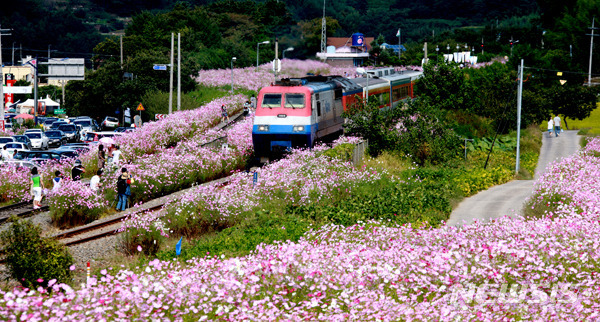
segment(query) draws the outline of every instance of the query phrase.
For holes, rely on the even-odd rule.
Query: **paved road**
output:
[[[502,185],[495,186],[463,200],[451,214],[447,224],[449,226],[460,226],[464,224],[472,223],[473,219],[482,220],[487,220],[517,213],[521,213],[525,200],[531,195],[535,181],[546,169],[549,163],[574,154],[579,148],[579,144],[580,136],[577,135],[577,131],[565,131],[558,137],[549,137],[544,133],[540,155],[535,173],[534,180],[514,180]]]

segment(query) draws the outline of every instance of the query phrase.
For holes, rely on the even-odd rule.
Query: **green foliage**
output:
[[[401,184],[389,179],[383,179],[373,183],[368,183],[352,189],[348,187],[340,187],[338,198],[339,202],[332,203],[330,200],[316,204],[300,205],[289,205],[286,211],[290,214],[299,216],[321,224],[328,223],[349,226],[361,221],[373,219],[395,222],[401,224],[410,223],[418,225],[426,223],[436,226],[443,220],[447,219],[451,210],[450,202],[447,195],[451,187],[445,181],[427,178],[421,182],[410,178]]]
[[[376,156],[389,147],[394,145],[397,136],[391,130],[402,112],[399,108],[388,110],[380,110],[376,102],[371,102],[367,104],[358,103],[345,112],[343,116],[351,120],[344,124],[345,132],[350,135],[360,136],[369,141],[369,145],[368,149],[370,154]]]
[[[424,101],[418,100],[410,103],[408,108],[404,111],[406,116],[402,117],[398,126],[397,139],[393,148],[403,152],[419,165],[422,165],[426,163],[439,164],[450,161],[456,158],[460,155],[462,144],[461,140],[445,121],[442,111],[432,108]]]
[[[29,220],[24,220],[13,217],[12,222],[9,228],[1,233],[0,237],[6,253],[6,264],[9,270],[11,277],[20,282],[24,287],[33,288],[40,286],[46,286],[49,280],[55,279],[60,283],[69,283],[72,275],[70,267],[73,263],[73,259],[66,247],[55,240],[41,237],[41,228],[32,224]]]
[[[189,249],[183,249],[181,257],[184,259],[195,257],[203,257],[207,255],[219,255],[223,254],[231,256],[238,256],[245,255],[254,250],[256,246],[262,243],[272,244],[275,241],[297,241],[310,227],[310,222],[304,219],[292,216],[286,213],[282,213],[276,209],[266,210],[262,209],[248,214],[242,222],[235,226],[223,230],[217,233],[209,233],[203,236],[197,241],[195,246]],[[166,251],[158,254],[158,259],[171,259],[175,257],[175,251]]]
[[[338,145],[337,146],[331,149],[326,150],[324,153],[328,157],[341,159],[345,161],[352,161],[355,145],[350,143],[346,143]]]
[[[121,235],[119,241],[119,249],[124,253],[128,255],[132,255],[140,253],[139,246],[144,254],[149,256],[154,255],[157,253],[165,238],[156,228],[156,224],[150,229],[131,229]]]
[[[423,70],[423,76],[416,81],[415,86],[415,95],[419,97],[424,103],[439,109],[452,110],[472,111],[474,106],[473,102],[474,94],[473,85],[467,81],[465,72],[457,64],[449,63],[451,64],[442,63],[437,65],[429,64],[424,65]]]

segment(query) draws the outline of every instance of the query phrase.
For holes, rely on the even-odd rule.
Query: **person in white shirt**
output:
[[[553,120],[554,124],[554,126],[555,136],[558,137],[561,131],[561,120],[559,116],[557,114]]]
[[[118,145],[115,147],[115,151],[113,151],[112,156],[112,163],[116,166],[118,167],[119,166],[121,151],[120,152],[120,148]]]
[[[96,175],[91,178],[90,183],[90,189],[95,192],[98,191],[100,182],[100,177],[102,176],[103,170],[101,169],[99,169],[96,174]]]
[[[550,120],[548,121],[547,130],[548,128],[548,133],[549,137],[552,137],[552,132],[554,128],[554,123],[552,117],[550,117]]]
[[[12,157],[8,151],[6,146],[4,146],[1,153],[2,159],[5,161],[12,159]]]
[[[59,190],[62,184],[63,177],[61,172],[57,170],[56,172],[55,170],[55,177],[52,181],[53,185],[52,191],[56,191]]]

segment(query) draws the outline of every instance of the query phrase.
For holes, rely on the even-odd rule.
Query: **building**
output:
[[[348,66],[361,66],[369,57],[370,44],[374,41],[374,37],[364,37],[364,35],[360,33],[354,33],[350,38],[336,37],[331,37],[327,38],[327,49],[325,53],[317,53],[316,56],[325,62],[333,66],[347,67]]]

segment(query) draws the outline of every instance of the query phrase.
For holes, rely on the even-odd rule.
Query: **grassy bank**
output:
[[[365,182],[351,188],[341,185],[330,197],[308,204],[298,204],[290,201],[288,196],[271,197],[238,215],[239,219],[229,223],[226,228],[209,230],[193,239],[187,238],[180,259],[186,259],[211,255],[241,256],[249,254],[261,243],[271,244],[276,241],[296,241],[308,231],[319,228],[326,224],[335,224],[347,226],[374,219],[393,224],[409,224],[415,227],[437,227],[447,220],[454,206],[462,199],[495,185],[507,182],[517,177],[514,172],[515,158],[515,151],[495,151],[491,154],[486,168],[484,168],[488,156],[486,151],[473,151],[468,154],[467,160],[457,159],[443,166],[426,166],[418,167],[408,161],[403,156],[385,153],[376,158],[366,158],[362,166],[369,167],[382,174],[382,178],[374,182]],[[537,163],[541,138],[538,131],[533,127],[524,132],[521,142],[522,146],[521,163],[524,172],[531,178]],[[173,247],[166,247],[157,254],[157,258],[166,260],[176,257]],[[164,245],[174,245],[173,240]]]

